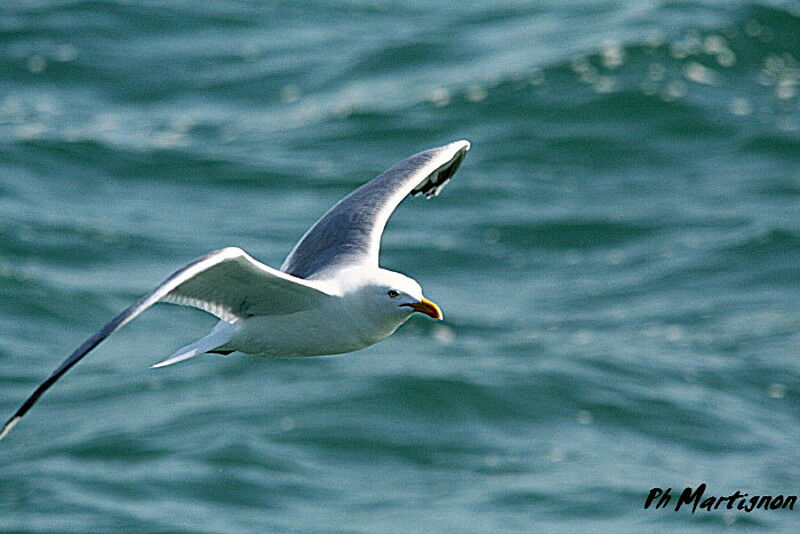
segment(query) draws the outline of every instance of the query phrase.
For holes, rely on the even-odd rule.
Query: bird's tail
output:
[[[191,358],[222,346],[230,340],[236,328],[235,324],[224,321],[219,321],[211,333],[195,342],[180,349],[168,358],[151,366],[151,368],[158,368],[168,366]]]

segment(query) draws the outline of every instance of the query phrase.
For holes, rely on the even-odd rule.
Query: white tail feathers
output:
[[[194,357],[198,355],[222,346],[230,340],[237,325],[224,321],[220,321],[208,335],[195,342],[180,349],[168,358],[151,366],[151,368],[158,368],[168,366]]]

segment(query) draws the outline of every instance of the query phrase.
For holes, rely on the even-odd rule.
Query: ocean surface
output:
[[[299,2],[136,0],[4,0],[0,6],[0,416],[4,421],[62,359],[113,316],[185,263],[221,246],[236,245],[277,267],[294,243],[325,210],[354,188],[412,153],[464,138],[473,146],[454,179],[436,200],[407,199],[391,220],[383,241],[382,265],[415,277],[446,314],[441,324],[419,315],[381,344],[344,356],[291,360],[206,356],[162,370],[148,367],[211,329],[216,319],[198,310],[160,304],[113,336],[65,376],[0,445],[0,532],[38,533],[463,532],[796,532],[800,510],[643,509],[651,487],[681,489],[707,483],[706,495],[798,495],[800,486],[800,3],[775,1],[592,0],[451,2],[367,0]]]

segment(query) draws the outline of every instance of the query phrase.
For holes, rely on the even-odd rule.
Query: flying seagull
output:
[[[257,261],[240,248],[230,247],[212,252],[184,266],[113,319],[72,353],[29,397],[0,430],[1,441],[47,390],[73,366],[110,335],[160,301],[195,307],[217,316],[220,320],[208,335],[185,347],[153,367],[163,367],[206,353],[228,354],[236,351],[270,358],[315,356],[345,353],[365,348],[387,338],[416,311],[440,320],[443,313],[436,304],[424,298],[419,284],[408,276],[379,267],[379,249],[383,230],[393,211],[407,195],[436,196],[456,172],[471,144],[462,140],[411,156],[357,189],[336,204],[303,235],[278,270]]]

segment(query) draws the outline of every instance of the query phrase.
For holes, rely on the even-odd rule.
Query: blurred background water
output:
[[[0,532],[642,532],[795,531],[797,512],[684,512],[641,510],[649,488],[709,484],[708,493],[797,494],[800,473],[798,359],[800,319],[800,3],[779,1],[659,0],[424,2],[419,0],[284,2],[228,1],[4,0],[0,12],[0,403],[4,419],[65,356],[106,321],[181,265],[213,249],[235,244],[275,267],[315,218],[352,189],[410,154],[460,138],[474,146],[455,179],[435,201],[407,200],[393,218],[384,239],[383,264],[416,277],[446,312],[444,324],[416,317],[388,341],[352,355],[292,361],[210,356],[160,371],[147,367],[208,330],[215,319],[195,310],[160,305],[115,336],[67,375],[0,446]]]

